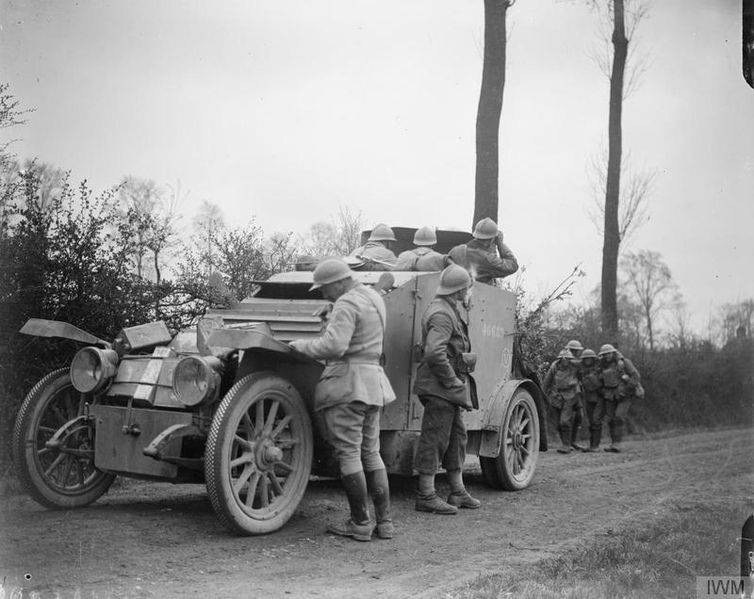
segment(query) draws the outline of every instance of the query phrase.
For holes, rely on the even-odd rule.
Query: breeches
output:
[[[421,396],[424,407],[421,432],[416,454],[414,466],[420,474],[433,475],[437,472],[440,462],[447,471],[461,470],[465,461],[467,440],[467,433],[462,417],[462,408],[443,399],[432,396]]]
[[[379,413],[380,407],[359,402],[343,403],[322,410],[322,417],[325,424],[328,440],[333,447],[342,475],[348,475],[363,471],[372,471],[384,468],[384,464],[379,453],[379,438],[380,428]]]
[[[581,422],[581,411],[578,393],[569,399],[565,398],[551,404],[551,409],[555,415],[559,429],[570,428],[573,426],[578,427]]]
[[[605,401],[605,414],[607,418],[611,437],[613,442],[618,442],[622,440],[625,426],[625,422],[630,405],[630,399],[618,399],[614,400]]]
[[[597,394],[589,395],[585,401],[585,408],[588,422],[591,430],[601,430],[604,416],[605,414],[605,400]]]

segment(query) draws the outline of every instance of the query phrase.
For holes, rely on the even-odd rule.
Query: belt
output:
[[[362,358],[364,359],[355,358],[353,359],[349,358],[342,359],[328,360],[326,362],[327,365],[338,364],[361,364],[380,365],[379,358]]]

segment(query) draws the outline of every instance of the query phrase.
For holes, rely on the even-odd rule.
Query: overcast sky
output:
[[[16,153],[70,169],[75,180],[87,178],[99,191],[128,174],[182,187],[190,192],[183,212],[190,215],[204,198],[218,204],[230,222],[240,224],[254,215],[266,231],[304,231],[344,205],[362,210],[369,224],[382,221],[392,225],[470,228],[473,209],[475,120],[482,65],[483,0],[167,2],[151,0],[1,1],[0,77],[25,104],[36,108],[25,127],[14,131]],[[648,68],[624,108],[624,145],[636,167],[658,170],[650,205],[651,218],[626,248],[660,251],[679,283],[699,329],[717,304],[754,297],[754,93],[741,77],[740,0],[650,0],[650,17],[641,24],[632,45],[649,58]],[[576,300],[585,298],[600,278],[601,241],[587,213],[592,200],[587,164],[606,146],[608,82],[590,57],[597,45],[597,18],[579,1],[519,0],[509,12],[510,39],[501,133],[501,221],[508,243],[527,269],[527,286],[535,295],[546,291],[579,262],[589,276],[580,282]]]

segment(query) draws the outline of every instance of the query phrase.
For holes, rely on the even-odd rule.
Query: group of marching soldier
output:
[[[383,338],[387,312],[378,287],[365,286],[353,278],[351,266],[365,270],[442,271],[435,295],[423,314],[421,326],[422,359],[418,366],[413,389],[424,407],[421,432],[413,465],[419,475],[415,507],[416,511],[449,515],[457,513],[459,508],[476,509],[481,503],[469,494],[463,483],[462,470],[466,455],[467,435],[462,413],[476,405],[475,386],[468,383],[476,358],[470,347],[467,314],[473,281],[488,283],[516,272],[518,264],[494,221],[487,217],[476,224],[471,241],[454,247],[445,256],[431,249],[437,242],[435,231],[428,227],[418,229],[414,237],[414,248],[395,256],[388,246],[396,240],[393,231],[384,223],[374,227],[366,244],[353,252],[349,259],[331,258],[320,261],[314,269],[312,290],[319,289],[323,298],[333,302],[323,334],[319,338],[291,341],[293,349],[326,363],[315,390],[314,406],[337,459],[351,514],[344,522],[328,525],[328,532],[367,542],[375,535],[386,540],[394,536],[387,472],[379,453],[380,409],[396,398],[383,368]],[[563,451],[572,451],[583,400],[593,432],[591,449],[597,448],[603,415],[609,418],[613,447],[616,452],[629,397],[638,387],[638,375],[632,364],[609,345],[602,346],[598,362],[593,352],[570,343],[548,372],[544,387],[555,386],[550,403],[558,415]],[[451,493],[444,500],[435,489],[435,476],[441,464],[446,471]],[[374,519],[370,513],[370,499],[374,509]]]
[[[556,417],[561,446],[557,452],[568,454],[574,449],[589,452],[597,451],[601,441],[603,422],[606,418],[612,443],[604,451],[619,453],[627,415],[631,399],[643,397],[644,392],[640,382],[640,376],[633,363],[610,344],[603,344],[597,354],[591,349],[584,349],[579,341],[571,339],[550,366],[543,381],[543,389],[548,398],[550,407]],[[577,442],[579,428],[583,422],[582,411],[586,411],[586,424],[589,430],[589,446],[583,449]]]

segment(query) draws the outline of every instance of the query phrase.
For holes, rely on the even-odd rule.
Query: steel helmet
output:
[[[442,271],[440,278],[440,283],[436,293],[438,295],[449,295],[461,290],[468,288],[471,284],[471,278],[468,272],[462,267],[455,264],[451,264]]]
[[[601,356],[611,353],[616,352],[616,349],[610,344],[603,344],[600,348],[598,355]]]
[[[478,222],[475,227],[473,233],[473,237],[479,239],[491,239],[497,236],[498,232],[498,226],[491,218],[487,217]]]
[[[581,355],[581,359],[592,358],[597,358],[597,354],[591,349],[587,348],[588,349],[584,349]]]
[[[564,349],[559,352],[559,353],[557,357],[559,359],[563,359],[563,358],[567,359],[571,359],[573,357],[572,356],[569,351],[568,351]]]
[[[581,343],[577,340],[571,340],[566,344],[566,349],[582,351],[584,349]]]
[[[313,274],[313,283],[309,291],[317,289],[325,285],[351,277],[352,271],[343,259],[337,258],[331,258],[321,261],[315,268]]]
[[[435,231],[431,228],[426,226],[418,229],[415,233],[413,240],[414,245],[419,246],[432,246],[437,243],[437,239]]]
[[[372,230],[368,240],[371,241],[396,241],[395,236],[393,230],[385,224],[379,223]]]

